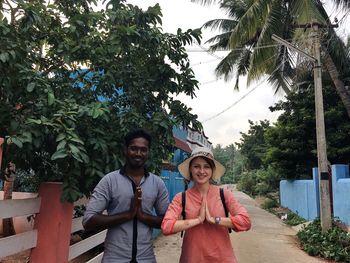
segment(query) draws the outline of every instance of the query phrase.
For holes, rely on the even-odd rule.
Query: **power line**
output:
[[[191,66],[195,66],[202,65],[214,62],[218,60],[220,58],[217,58],[213,59],[201,62],[202,61],[192,64],[191,65]]]
[[[250,94],[255,90],[264,82],[269,78],[267,76],[265,79],[260,82],[253,88],[232,104],[223,110],[216,114],[200,122],[202,122],[203,123],[211,120],[219,116],[227,111],[236,105]],[[280,69],[282,65],[279,65],[271,74],[271,75],[275,72]],[[271,59],[270,57],[269,59]]]
[[[186,49],[186,52],[206,52],[212,54],[215,52],[225,52],[238,51],[242,51],[248,49],[244,47],[238,48],[231,48],[227,50],[218,50],[212,51],[207,48],[203,47],[203,46],[196,43],[196,45],[200,47],[202,49]],[[269,44],[271,45],[267,45],[254,47],[248,48],[253,51],[255,50],[274,47],[280,46],[280,44]]]
[[[212,80],[201,83],[199,83],[201,86],[204,85],[216,82],[219,80],[217,79],[213,80]]]
[[[237,104],[241,101],[251,93],[257,88],[258,88],[260,84],[261,84],[265,81],[266,81],[267,78],[265,79],[260,83],[248,92],[245,94],[240,98],[232,104],[220,112],[200,122],[202,122],[203,123],[211,120],[219,116],[227,111]]]

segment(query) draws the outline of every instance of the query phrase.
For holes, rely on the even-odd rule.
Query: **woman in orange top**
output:
[[[164,235],[169,235],[186,230],[183,240],[180,263],[237,263],[230,240],[228,230],[230,228],[237,232],[250,230],[251,222],[248,214],[246,210],[236,199],[230,190],[224,188],[224,194],[226,206],[229,212],[228,218],[226,217],[222,201],[221,200],[219,187],[211,184],[211,181],[218,181],[225,171],[224,166],[214,159],[211,150],[205,147],[199,147],[194,150],[189,158],[179,165],[178,169],[185,179],[194,181],[193,187],[186,191],[186,202],[185,208],[186,220],[180,219],[182,211],[182,193],[178,193],[174,198],[167,211],[163,220],[161,228]]]

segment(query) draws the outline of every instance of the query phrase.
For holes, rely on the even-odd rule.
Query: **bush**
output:
[[[278,190],[280,178],[276,172],[271,166],[266,169],[264,168],[256,170],[251,170],[243,173],[239,178],[237,185],[238,190],[242,191],[246,193],[251,196],[262,195],[266,195],[270,192]]]
[[[269,210],[273,208],[278,207],[278,204],[276,200],[270,199],[266,199],[262,205],[261,205],[263,209],[268,210]]]
[[[346,232],[334,224],[331,226],[333,227],[323,234],[319,219],[317,219],[297,233],[297,237],[298,237],[301,243],[303,250],[307,252],[310,256],[317,256],[328,259],[332,259],[338,262],[350,262],[350,233]]]
[[[39,178],[35,175],[33,171],[29,172],[27,172],[21,169],[16,170],[16,174],[14,182],[13,191],[22,192],[34,192],[34,193],[38,191],[40,182],[39,183]]]
[[[256,196],[255,187],[257,183],[257,180],[255,171],[250,171],[248,172],[244,172],[240,178],[237,184],[237,189],[246,193],[251,196]]]
[[[306,220],[298,215],[298,214],[291,212],[290,211],[287,215],[287,219],[284,222],[289,225],[294,226],[301,224],[306,222]]]

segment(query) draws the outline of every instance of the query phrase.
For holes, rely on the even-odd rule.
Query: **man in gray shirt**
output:
[[[168,192],[162,179],[146,170],[145,163],[148,160],[151,143],[151,136],[143,130],[139,129],[128,133],[125,138],[125,147],[124,152],[126,159],[125,166],[121,169],[110,173],[104,176],[95,188],[86,209],[83,220],[83,225],[85,229],[99,229],[108,228],[107,234],[104,245],[104,254],[102,262],[107,263],[152,263],[156,262],[153,249],[152,236],[152,228],[160,228],[163,217],[169,204]],[[101,214],[105,209],[108,214]],[[157,215],[152,215],[154,210]]]

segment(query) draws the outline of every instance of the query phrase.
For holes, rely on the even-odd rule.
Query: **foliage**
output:
[[[256,176],[256,172],[254,171],[246,171],[244,172],[243,172],[237,184],[237,189],[240,191],[242,191],[251,196],[255,196],[256,194],[255,190],[256,180],[257,182]]]
[[[314,107],[314,96],[312,87],[306,86],[295,92],[288,95],[285,101],[282,101],[269,108],[273,111],[283,111],[274,125],[265,132],[266,150],[264,161],[272,166],[278,171],[282,178],[294,179],[311,177],[311,169],[317,166],[317,152]],[[350,124],[347,120],[346,111],[335,92],[329,85],[324,85],[324,99],[325,119],[328,160],[332,163],[347,163],[350,152],[350,139],[349,135],[350,131]]]
[[[278,190],[280,178],[280,175],[273,168],[269,166],[268,168],[264,169],[264,168],[256,170],[249,170],[242,173],[237,184],[237,188],[242,191],[252,196],[262,195],[266,195],[271,192]]]
[[[233,162],[233,166],[228,172],[232,177],[232,181],[233,183],[237,183],[245,169],[246,164],[245,163],[245,159],[243,155],[237,149]]]
[[[40,182],[39,183],[39,178],[32,172],[34,171],[29,172],[21,170],[18,170],[17,169],[13,187],[13,191],[22,192],[32,192],[34,193],[38,191]]]
[[[338,262],[350,262],[350,234],[344,231],[333,223],[332,229],[331,227],[327,232],[323,232],[320,224],[320,220],[317,219],[297,233],[297,237],[298,237],[301,243],[302,247],[309,255],[314,256],[319,256],[328,259],[332,259]]]
[[[241,154],[245,157],[246,164],[246,168],[249,170],[258,169],[263,167],[263,161],[266,150],[265,141],[264,135],[270,126],[269,120],[260,121],[260,123],[255,123],[249,119],[248,121],[250,126],[248,132],[246,133],[241,132],[241,142],[237,143],[239,149]]]
[[[278,207],[278,204],[276,200],[272,199],[268,199],[270,198],[266,199],[262,205],[261,205],[263,209],[268,210],[272,209],[273,208]]]
[[[237,150],[233,144],[230,145],[224,148],[223,149],[221,145],[217,145],[213,150],[214,155],[217,160],[225,166],[226,170],[224,175],[221,179],[221,183],[224,184],[231,184],[236,182],[237,178],[235,178],[235,175],[234,170],[236,169],[237,163],[237,154],[238,154]]]
[[[294,226],[301,224],[306,222],[306,220],[298,215],[298,214],[292,212],[288,212],[287,215],[287,219],[284,221],[287,225]]]
[[[121,166],[123,162],[122,153],[124,135],[132,128],[141,127],[148,129],[153,136],[152,158],[148,165],[153,172],[162,161],[170,156],[173,142],[172,126],[182,124],[191,126],[201,130],[201,125],[187,107],[173,96],[183,93],[193,98],[198,83],[195,79],[184,46],[200,39],[200,30],[178,30],[176,35],[163,33],[160,27],[162,15],[158,4],[145,11],[124,1],[109,1],[99,12],[92,8],[97,2],[93,0],[83,0],[75,1],[67,0],[51,2],[35,0],[33,1],[7,1],[0,5],[0,94],[0,137],[6,137],[4,165],[10,160],[26,172],[33,171],[40,181],[63,181],[64,199],[71,201],[78,199],[83,193],[88,194],[101,176]]]

